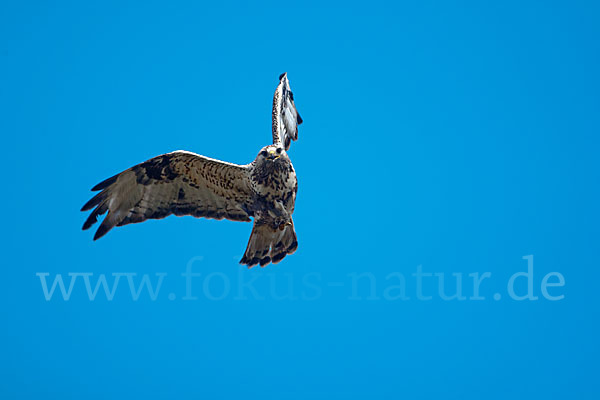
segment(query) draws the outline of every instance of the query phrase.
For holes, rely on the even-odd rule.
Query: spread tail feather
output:
[[[251,267],[258,264],[263,267],[270,262],[277,263],[281,261],[286,255],[294,253],[298,246],[297,238],[292,220],[281,229],[273,229],[269,224],[257,224],[255,220],[251,235],[244,255],[240,261],[241,264],[245,264]]]

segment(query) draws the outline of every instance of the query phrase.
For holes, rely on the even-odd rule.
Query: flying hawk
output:
[[[83,230],[89,229],[96,222],[98,216],[108,212],[94,235],[94,241],[105,235],[113,227],[142,222],[148,219],[161,219],[171,214],[249,222],[253,216],[254,224],[241,264],[266,266],[269,262],[277,263],[297,249],[298,244],[292,218],[297,190],[296,174],[287,152],[291,142],[298,139],[298,126],[303,122],[296,109],[287,74],[283,72],[274,95],[272,115],[272,133],[273,143],[262,148],[252,163],[245,165],[239,165],[213,159],[186,151],[177,151],[161,155],[134,166],[94,186],[91,191],[100,191],[82,207],[81,211],[93,210],[83,225]]]

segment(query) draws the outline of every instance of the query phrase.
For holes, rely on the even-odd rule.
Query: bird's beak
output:
[[[268,159],[272,161],[278,158],[279,158],[279,156],[276,152],[275,150],[269,150],[267,158]]]

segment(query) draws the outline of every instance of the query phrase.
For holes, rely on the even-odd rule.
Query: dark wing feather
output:
[[[248,167],[227,163],[184,151],[177,151],[156,157],[122,172],[96,185],[92,190],[101,192],[96,195],[82,207],[82,211],[93,210],[83,225],[84,230],[89,228],[96,222],[99,215],[109,212],[94,236],[95,241],[115,226],[141,222],[150,219],[160,219],[172,214],[179,216],[186,215],[218,219],[224,218],[237,221],[250,221],[252,196],[248,175]]]
[[[297,140],[298,136],[298,127],[303,121],[295,107],[293,95],[287,77],[287,73],[283,73],[280,77],[280,82],[275,92],[273,101],[272,122],[273,144],[283,144],[286,152],[289,148],[292,140]]]

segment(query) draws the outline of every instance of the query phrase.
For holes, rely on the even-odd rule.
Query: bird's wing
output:
[[[293,94],[290,88],[287,77],[287,73],[283,73],[280,77],[280,82],[274,94],[272,116],[272,131],[274,144],[283,144],[286,152],[289,148],[292,140],[297,140],[298,136],[298,127],[303,121],[296,108],[294,102]]]
[[[134,223],[142,222],[148,219],[161,219],[171,214],[220,219],[226,218],[237,221],[250,221],[252,196],[247,167],[215,160],[185,151],[178,151],[160,155],[124,171],[96,185],[92,190],[101,191],[82,207],[82,212],[95,208],[82,226],[85,231],[97,221],[97,216],[109,212],[95,234],[94,240],[101,237],[114,227]]]

